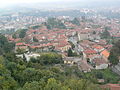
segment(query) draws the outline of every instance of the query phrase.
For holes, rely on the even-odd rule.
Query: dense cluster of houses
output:
[[[108,67],[109,65],[109,63],[108,58],[110,54],[110,50],[112,46],[113,45],[109,45],[106,40],[100,38],[100,32],[101,34],[104,30],[103,27],[99,27],[95,29],[91,28],[92,27],[81,29],[83,28],[76,26],[72,26],[76,28],[74,29],[63,29],[55,28],[51,30],[47,29],[46,26],[43,26],[37,29],[29,29],[26,33],[25,37],[21,39],[21,38],[14,39],[12,36],[7,36],[9,40],[16,43],[15,47],[15,51],[18,49],[23,49],[27,51],[42,52],[47,52],[54,51],[59,52],[65,57],[64,59],[64,63],[74,65],[72,64],[77,64],[80,69],[85,72],[88,72],[92,70],[93,69],[104,69]],[[75,46],[76,47],[72,50],[75,52],[77,52],[77,54],[82,53],[83,55],[79,59],[77,58],[66,58],[67,56],[67,52],[69,48],[72,48],[72,46],[70,42],[72,42]],[[116,28],[114,27],[110,27],[113,29],[109,31],[112,37],[115,34],[112,32],[111,31]],[[71,26],[71,24],[67,22],[67,23],[64,24],[67,26]],[[84,23],[80,23],[83,25],[84,27]],[[89,27],[89,24],[88,25]]]
[[[103,40],[99,40],[99,42],[96,42],[98,43],[88,40],[84,40],[80,42],[79,43],[79,47],[82,53],[83,53],[83,57],[81,59],[80,57],[78,61],[77,58],[72,59],[74,60],[68,59],[66,61],[66,58],[64,62],[68,64],[72,64],[76,63],[76,59],[77,61],[78,67],[84,72],[88,72],[92,70],[93,69],[106,69],[109,65],[108,56],[109,58],[110,53],[109,48],[113,47],[111,46],[113,45],[107,45],[107,43],[104,43],[107,41]]]
[[[72,36],[76,34],[76,32],[80,33],[78,35],[79,40],[82,40],[84,37],[84,39],[86,38],[87,40],[88,36],[88,32],[90,32],[90,30],[85,30],[77,29],[69,30],[65,29],[61,30],[61,29],[48,30],[47,28],[43,27],[42,29],[32,30],[28,30],[26,33],[25,39],[24,37],[22,40],[20,38],[15,39],[10,36],[8,38],[9,40],[16,43],[16,49],[20,48],[21,49],[29,49],[27,48],[36,49],[38,52],[43,51],[50,51],[54,49],[54,50],[62,52],[68,51],[69,48],[71,48],[71,44],[67,41],[69,41],[68,38],[70,36]],[[35,39],[33,38],[37,39],[37,42],[33,40]],[[22,44],[21,42],[22,41]]]

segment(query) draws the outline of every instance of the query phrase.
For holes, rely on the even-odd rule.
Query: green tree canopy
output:
[[[4,36],[0,34],[0,55],[3,55],[4,53],[11,52],[12,51],[14,47],[14,43],[12,43],[8,42],[7,38]]]
[[[114,65],[118,64],[120,55],[120,40],[118,40],[114,45],[111,50],[110,53],[110,54],[109,58],[108,58],[110,62]]]
[[[104,39],[109,39],[111,36],[109,32],[107,31],[109,30],[105,30],[101,35],[101,38]]]
[[[58,54],[54,53],[43,53],[43,55],[42,53],[40,57],[38,57],[38,62],[45,65],[56,64],[62,63],[63,61],[62,60],[62,56]]]
[[[59,20],[55,18],[48,18],[47,23],[44,25],[46,25],[48,29],[58,28],[62,29],[66,29],[66,26],[63,24],[65,23],[63,23]]]
[[[71,22],[73,23],[71,24],[74,24],[78,26],[80,26],[80,22],[78,18],[74,18]]]

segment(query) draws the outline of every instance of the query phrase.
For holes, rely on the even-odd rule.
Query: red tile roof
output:
[[[89,54],[94,54],[98,53],[94,50],[90,49],[86,50],[85,49],[84,53]]]
[[[94,45],[93,48],[96,49],[100,50],[104,48],[105,47],[103,47],[99,45]]]
[[[16,46],[26,45],[24,43],[16,43]]]
[[[120,84],[108,84],[106,85],[102,85],[101,88],[109,88],[111,90],[120,90]]]
[[[101,54],[107,58],[109,57],[110,53],[106,50],[102,51]]]

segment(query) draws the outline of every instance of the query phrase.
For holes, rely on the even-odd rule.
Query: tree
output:
[[[6,67],[4,61],[6,60],[2,57],[0,57],[0,89],[3,90],[16,90],[17,84],[17,82],[11,77],[11,73]]]
[[[72,22],[72,24],[74,24],[78,26],[80,26],[80,20],[79,22],[78,18],[74,18]]]
[[[34,58],[35,57],[31,57],[30,60],[32,63],[38,63],[38,59]]]
[[[38,62],[42,64],[46,65],[59,64],[63,62],[62,60],[62,56],[58,54],[54,53],[45,53],[43,54],[40,55],[42,56],[38,57],[39,62],[38,60]]]
[[[8,76],[0,76],[0,90],[16,90],[17,88],[17,83],[12,77]]]
[[[94,32],[93,30],[93,34],[96,34],[95,30]]]
[[[22,83],[23,84],[27,83],[25,82],[39,81],[42,79],[46,80],[51,77],[54,77],[55,74],[51,71],[49,70],[43,70],[32,68],[26,68],[25,71],[24,69],[22,74],[21,72],[22,79],[21,77]]]
[[[75,45],[70,41],[69,42],[71,45],[73,50],[75,47]]]
[[[33,42],[38,42],[38,39],[35,37],[33,37]]]
[[[12,43],[8,42],[7,38],[4,36],[0,34],[0,55],[3,55],[4,53],[11,52],[14,48],[14,43]]]
[[[73,55],[73,53],[71,47],[68,51],[68,57],[74,56]]]
[[[41,85],[40,87],[39,82],[35,81],[34,81],[30,83],[26,82],[28,83],[24,83],[26,84],[23,86],[23,90],[42,90]]]
[[[71,48],[69,48],[68,51],[68,57],[73,57],[78,56],[76,52],[73,53],[73,52]]]
[[[32,26],[32,29],[39,29],[40,27],[40,25],[39,25]]]
[[[33,81],[36,79],[34,78],[36,74],[36,70],[33,68],[26,68],[23,72],[22,76],[23,74],[23,78],[24,82],[28,82]]]
[[[104,39],[109,39],[111,36],[109,32],[107,31],[109,30],[105,30],[101,35],[101,38]]]
[[[45,90],[70,90],[67,86],[63,86],[60,82],[53,78],[49,78],[51,79],[48,79],[47,83],[44,89]]]
[[[15,71],[16,73],[17,68],[17,64],[14,62],[9,62],[7,65],[7,69],[10,70],[12,75],[14,74]]]
[[[25,49],[21,49],[19,48],[15,51],[19,54],[23,54],[27,51]]]
[[[58,28],[62,29],[66,29],[66,27],[63,22],[60,22],[62,21],[55,18],[48,18],[47,23],[44,24],[46,25],[48,29]]]
[[[12,38],[16,39],[17,37],[18,36],[14,33],[12,36]]]
[[[21,29],[19,32],[19,38],[24,38],[26,34],[27,29]]]
[[[47,24],[46,27],[47,25],[47,29],[52,29],[52,26]]]
[[[106,25],[105,30],[111,30],[111,27],[107,27]]]
[[[78,79],[80,80],[74,79],[67,79],[69,80],[65,80],[64,84],[70,88],[70,90],[100,90],[100,88],[96,85],[92,83],[88,80],[84,79]]]
[[[119,63],[120,50],[120,40],[118,40],[114,45],[111,50],[110,53],[109,58],[108,58],[111,64],[116,65]]]
[[[97,79],[103,79],[104,77],[103,78],[103,73],[101,72],[95,72],[95,75]]]
[[[17,58],[14,52],[11,52],[4,54],[4,58],[9,61],[12,62],[16,62],[15,58],[16,59]]]
[[[116,65],[119,63],[119,60],[117,55],[114,55],[116,54],[111,51],[110,54],[109,58],[108,58],[111,64]]]

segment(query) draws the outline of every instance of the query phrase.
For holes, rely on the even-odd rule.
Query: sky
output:
[[[0,3],[3,4],[7,4],[20,3],[26,3],[39,2],[53,2],[66,1],[72,1],[74,0],[0,0]],[[76,0],[74,1],[79,1],[80,0]]]
[[[82,0],[0,0],[0,7],[4,7],[9,5],[21,3],[35,3],[40,2],[38,3],[43,3],[56,2],[71,2],[76,1],[74,2],[79,1],[84,1]]]
[[[108,3],[111,1],[115,2],[120,1],[120,0],[0,0],[0,6],[2,7],[3,5],[3,7],[14,4],[19,3],[37,3],[35,2],[43,3],[56,2],[64,2],[62,3],[66,2],[70,2],[68,3],[73,2],[82,2],[83,4],[86,3],[97,2],[101,2],[108,1]]]
[[[48,2],[46,3],[50,2],[54,2],[67,1],[74,1],[72,0],[0,0],[0,6],[5,6],[18,3],[35,3],[39,2],[41,3],[45,3]],[[79,0],[75,0],[77,1]]]

